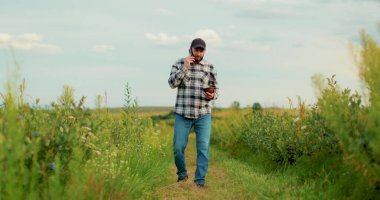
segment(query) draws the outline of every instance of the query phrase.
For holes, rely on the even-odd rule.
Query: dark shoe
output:
[[[178,177],[177,182],[186,182],[188,178],[188,175],[187,175],[183,177]]]
[[[205,184],[195,183],[197,187],[201,189],[205,189],[206,188]]]

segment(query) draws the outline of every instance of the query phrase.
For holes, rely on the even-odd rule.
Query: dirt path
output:
[[[176,168],[174,163],[172,167],[171,172],[173,179],[173,183],[163,187],[158,190],[155,195],[158,199],[171,199],[173,200],[196,199],[247,199],[244,196],[244,191],[239,187],[238,182],[227,178],[225,171],[220,164],[224,159],[222,155],[217,150],[212,148],[210,152],[211,157],[208,172],[206,178],[206,188],[204,189],[199,188],[193,183],[195,170],[196,170],[196,156],[195,139],[195,135],[196,134],[192,133],[189,139],[189,143],[186,149],[186,160],[189,178],[187,182],[183,183],[176,183]]]

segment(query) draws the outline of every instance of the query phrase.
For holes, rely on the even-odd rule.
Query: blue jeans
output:
[[[194,182],[198,184],[205,184],[205,177],[208,169],[209,153],[210,140],[211,122],[211,114],[207,114],[195,119],[186,118],[178,114],[175,114],[174,133],[174,139],[173,143],[174,149],[174,156],[175,162],[177,169],[177,173],[178,177],[183,177],[187,175],[186,165],[185,158],[185,149],[187,145],[190,131],[193,125],[196,133],[197,163],[197,169],[196,169]]]

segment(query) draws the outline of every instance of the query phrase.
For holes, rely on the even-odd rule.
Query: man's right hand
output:
[[[184,66],[186,70],[189,69],[191,64],[194,63],[195,59],[193,55],[192,57],[191,55],[187,57],[186,57],[184,61]]]

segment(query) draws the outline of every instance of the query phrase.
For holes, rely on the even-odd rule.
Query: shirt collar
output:
[[[205,60],[203,58],[199,63],[199,64],[204,65],[206,65],[207,64]]]

